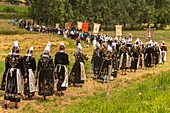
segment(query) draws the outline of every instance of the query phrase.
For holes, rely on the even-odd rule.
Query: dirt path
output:
[[[51,106],[56,106],[56,108],[64,109],[66,105],[72,104],[76,102],[78,102],[82,100],[87,96],[91,96],[100,91],[106,91],[107,87],[107,83],[103,84],[95,81],[92,79],[93,74],[87,74],[88,78],[83,86],[84,87],[70,87],[63,93],[66,94],[62,97],[53,96],[49,97],[48,96],[48,101],[53,105]],[[116,90],[121,87],[128,87],[129,83],[133,81],[137,82],[141,82],[144,80],[145,76],[155,76],[156,74],[170,70],[169,64],[167,63],[164,65],[160,65],[160,66],[148,69],[141,69],[136,72],[127,72],[127,74],[126,76],[120,75],[120,71],[118,75],[118,76],[115,80],[111,81],[110,86],[111,86],[111,90]],[[14,109],[14,104],[11,104],[9,109],[8,110],[4,110],[3,105],[4,102],[3,99],[4,92],[0,91],[0,102],[1,106],[0,107],[0,111],[7,112],[19,112],[23,111],[23,108],[25,108],[29,106],[34,107],[32,106],[36,106],[36,109],[38,109],[38,112],[42,112],[47,109],[47,111],[51,108],[44,108],[41,104],[37,106],[37,101],[41,103],[42,102],[42,97],[41,97],[36,94],[36,96],[31,100],[26,100],[28,101],[23,100],[21,101],[19,109],[17,110]]]

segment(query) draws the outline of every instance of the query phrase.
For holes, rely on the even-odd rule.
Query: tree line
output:
[[[170,0],[26,0],[26,4],[30,6],[29,9],[29,13],[31,17],[34,21],[35,22],[39,24],[51,25],[55,25],[55,23],[59,23],[62,25],[67,22],[71,22],[75,23],[78,21],[86,21],[91,25],[94,23],[99,23],[103,25],[107,28],[108,25],[112,25],[119,24],[123,25],[125,29],[126,25],[130,25],[133,30],[134,25],[138,25],[140,29],[141,28],[143,23],[150,25],[150,24],[154,24],[154,27],[158,28],[158,24],[161,28],[170,23]]]

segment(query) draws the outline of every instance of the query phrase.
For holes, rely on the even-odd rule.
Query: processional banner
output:
[[[116,27],[116,36],[121,37],[122,37],[122,25],[118,25],[114,26]]]
[[[59,23],[56,23],[56,28],[59,28]]]
[[[77,28],[78,30],[82,30],[82,26],[83,22],[77,22]]]
[[[99,32],[100,24],[96,23],[94,23],[93,32],[94,34],[98,34]]]
[[[83,22],[82,27],[82,31],[84,32],[88,32],[88,23],[87,22]]]
[[[154,38],[154,28],[146,28],[146,37],[147,39],[151,39]]]
[[[72,22],[69,22],[65,23],[65,29],[70,30],[72,29]]]

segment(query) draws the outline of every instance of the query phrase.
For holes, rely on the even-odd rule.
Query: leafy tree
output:
[[[103,0],[97,1],[99,0],[93,0],[92,5],[93,3],[93,10],[94,14],[93,12],[94,18],[94,22],[98,22],[99,23],[107,25],[104,27],[108,28],[107,27],[108,24],[110,24],[112,20],[112,4],[110,3],[113,3],[109,0]]]
[[[163,26],[167,24],[169,24],[170,20],[170,0],[26,0],[27,3],[30,4],[29,12],[32,19],[38,23],[40,24],[44,24],[48,25],[49,24],[54,25],[55,23],[59,23],[63,25],[66,21],[67,22],[71,21],[75,23],[78,21],[88,21],[91,25],[95,22],[102,24],[107,28],[107,25],[113,24],[123,24],[125,28],[127,24],[131,25],[132,30],[134,25],[139,24],[140,28],[142,28],[142,24],[144,23],[148,23],[148,27],[151,23],[154,23],[156,28],[159,23]]]
[[[64,17],[66,13],[65,8],[65,6],[66,0],[53,0],[51,4],[50,15],[51,21],[52,19],[53,24],[57,23],[61,23],[63,25],[65,22],[65,18]]]
[[[154,24],[157,29],[157,24],[161,24],[163,27],[163,25],[168,23],[168,18],[165,17],[169,15],[169,13],[170,3],[169,5],[170,1],[168,0],[155,0],[154,3],[155,12],[154,15]]]

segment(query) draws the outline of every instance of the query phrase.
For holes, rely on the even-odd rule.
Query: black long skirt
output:
[[[83,85],[84,81],[85,80],[81,80],[81,69],[80,62],[76,61],[73,66],[72,71],[71,69],[71,73],[69,77],[69,82],[72,83],[80,83],[81,84],[82,83]]]
[[[108,66],[111,65],[111,61],[107,60],[104,60],[103,58],[102,63],[100,67],[99,76],[99,78],[102,78],[106,75],[108,75],[108,68],[109,70]]]
[[[53,89],[54,87],[54,81],[53,70],[49,69],[43,69],[41,70],[40,70],[38,78],[38,88],[39,90],[38,94],[40,95],[49,96],[53,95],[54,91]]]
[[[66,71],[64,67],[64,66],[59,67],[61,66],[57,66],[56,69],[57,67],[56,74],[57,72],[56,79],[58,79],[57,87],[57,91],[62,91],[66,90],[66,87],[62,87],[62,85],[65,79],[65,75],[66,77],[65,72]]]
[[[99,73],[102,62],[102,58],[100,57],[94,57],[93,64],[93,72],[96,77],[99,77]]]
[[[152,56],[153,55],[149,54],[146,56],[145,63],[145,67],[151,67],[152,61],[153,61]]]
[[[135,60],[132,60],[130,69],[132,69],[137,70],[138,64],[138,59],[133,59]]]
[[[5,92],[4,99],[7,100],[8,100],[12,102],[20,102],[21,91],[18,90],[22,90],[21,86],[20,85],[21,85],[21,81],[22,81],[20,77],[19,79],[17,76],[17,70],[13,69],[15,70],[11,72],[13,73],[10,73],[10,68],[8,72],[7,71],[6,83]],[[18,80],[19,82],[17,82]],[[19,83],[20,83],[20,84],[17,84]]]

